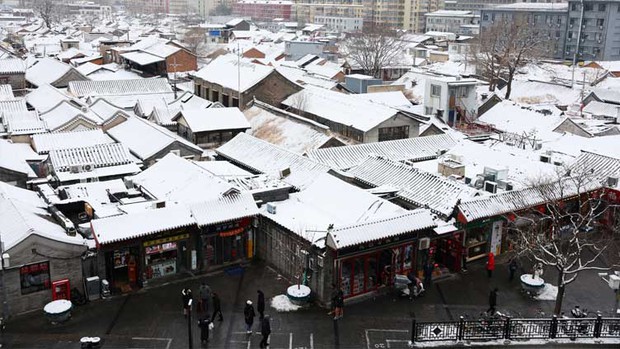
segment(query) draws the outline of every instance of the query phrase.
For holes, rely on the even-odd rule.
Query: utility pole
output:
[[[241,64],[240,61],[241,55],[239,42],[237,42],[237,53],[238,59],[237,63],[238,67],[237,71],[238,85],[238,108],[241,109],[242,105],[241,85],[240,84],[241,77],[240,68]]]
[[[193,342],[191,326],[192,305],[192,303],[193,301],[190,297],[190,299],[188,302],[188,312],[187,316],[188,322],[188,348],[191,349],[193,348]]]
[[[174,68],[173,82],[174,96],[175,101],[177,98],[177,67],[181,66],[181,64],[177,64],[176,61],[176,57],[173,57],[173,63],[169,65]]]
[[[8,255],[5,256],[4,248],[4,244],[2,241],[0,236],[0,293],[2,297],[2,301],[0,319],[0,332],[3,332],[6,322],[6,320],[9,315],[8,302],[7,297],[7,293],[5,283],[5,268],[8,267],[8,260],[5,264],[5,257],[8,257]],[[0,348],[2,345],[0,343]]]

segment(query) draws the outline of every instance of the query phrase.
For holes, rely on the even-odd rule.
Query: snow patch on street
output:
[[[558,291],[557,287],[548,283],[545,283],[545,285],[542,291],[539,295],[535,296],[534,299],[539,300],[556,300]]]
[[[273,297],[271,300],[271,307],[275,309],[276,311],[281,312],[286,312],[295,311],[301,308],[301,306],[292,303],[286,295],[280,295]]]

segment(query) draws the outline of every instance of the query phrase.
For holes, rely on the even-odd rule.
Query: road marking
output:
[[[162,338],[144,337],[132,337],[132,340],[144,340],[159,341],[163,341],[167,342],[166,345],[166,349],[169,349],[171,345],[172,339],[173,338]]]
[[[376,332],[389,332],[402,333],[406,333],[410,332],[407,330],[387,329],[367,329],[366,328],[365,333],[367,344],[367,349],[373,349],[375,348],[371,348],[371,343],[369,334],[371,331]],[[385,347],[389,348],[389,343],[387,339],[386,341],[387,345],[382,344],[384,343],[379,343],[374,346],[376,348],[383,348]]]
[[[313,333],[310,333],[310,349],[314,349]]]
[[[293,349],[293,333],[291,333],[293,332],[289,333],[289,349]]]
[[[391,348],[390,343],[408,343],[411,341],[407,340],[395,340],[387,339],[386,341],[388,349]]]

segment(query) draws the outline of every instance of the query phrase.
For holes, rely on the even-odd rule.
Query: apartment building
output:
[[[249,17],[256,21],[270,21],[274,19],[282,19],[287,21],[291,19],[293,10],[294,3],[291,1],[267,0],[241,0],[233,4],[233,14],[236,16],[245,17]]]
[[[578,47],[578,60],[602,60],[607,61],[620,60],[620,0],[582,0],[584,1],[568,0],[568,22],[564,54],[566,58],[571,59]]]
[[[404,24],[404,29],[411,31],[414,33],[423,33],[427,31],[426,24],[426,14],[445,9],[444,8],[444,0],[411,0],[409,1],[405,1]]]
[[[440,10],[425,14],[426,20],[426,31],[448,32],[463,35],[475,34],[471,30],[479,28],[480,16],[471,11],[460,11]]]
[[[360,19],[363,24],[365,6],[360,2],[345,0],[328,0],[310,1],[306,0],[295,4],[295,17],[298,21],[306,23],[312,23],[325,24],[332,21],[332,19],[340,18],[348,22],[355,23],[355,19]],[[322,19],[317,19],[318,16]]]

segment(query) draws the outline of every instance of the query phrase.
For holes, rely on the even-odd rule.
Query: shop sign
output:
[[[237,235],[243,232],[244,228],[238,228],[232,230],[221,232],[219,234],[220,237],[228,237],[232,236]]]
[[[187,239],[189,238],[189,234],[182,234],[180,235],[179,235],[168,237],[158,239],[154,240],[146,241],[143,244],[143,246],[147,247],[149,246],[165,244],[171,242]]]
[[[21,294],[23,295],[32,293],[47,289],[51,287],[49,268],[49,261],[27,265],[20,267],[20,272]]]
[[[222,232],[227,232],[232,230],[236,230],[239,228],[244,228],[250,224],[251,220],[250,218],[245,218],[235,221],[227,222],[213,225],[209,226],[204,229],[209,233],[217,233],[221,235]],[[226,235],[229,236],[231,235]]]
[[[173,250],[177,248],[177,246],[175,242],[169,242],[167,243],[159,244],[151,246],[146,246],[145,249],[145,253],[148,254],[160,253],[166,251]]]
[[[118,250],[114,250],[113,256],[114,260],[114,268],[117,269],[119,268],[126,267],[129,257],[129,250],[127,249],[120,249]]]

